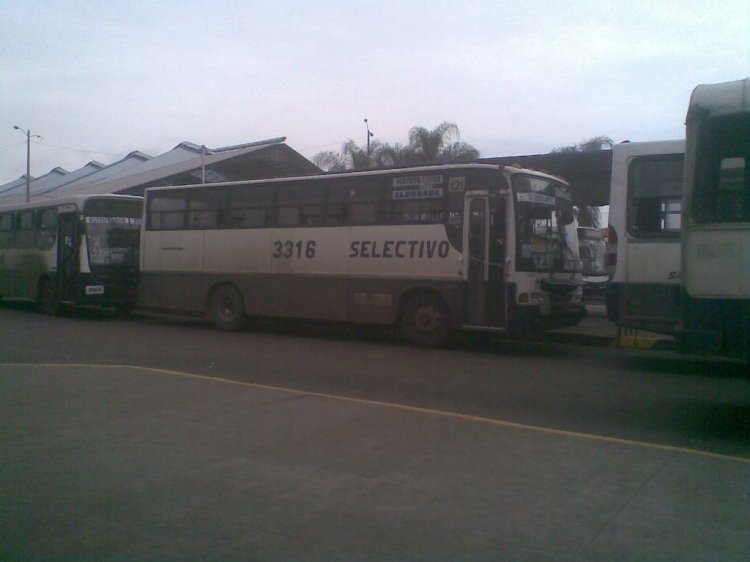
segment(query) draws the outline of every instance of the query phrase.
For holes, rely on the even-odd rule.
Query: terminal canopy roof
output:
[[[92,162],[71,173],[59,167],[42,176],[32,179],[30,189],[32,200],[50,199],[73,195],[115,193],[119,194],[142,195],[147,187],[156,186],[198,184],[202,182],[204,174],[206,183],[277,177],[301,176],[321,174],[322,170],[284,143],[285,137],[220,148],[207,148],[188,142],[182,142],[173,149],[158,156],[152,156],[136,151],[109,165]],[[25,202],[26,193],[26,176],[0,186],[0,205]]]
[[[561,178],[570,183],[574,204],[581,206],[600,206],[609,204],[609,199],[612,164],[612,150],[607,150],[592,152],[565,152],[536,155],[486,158],[479,158],[476,162],[509,165],[515,165],[544,172]]]

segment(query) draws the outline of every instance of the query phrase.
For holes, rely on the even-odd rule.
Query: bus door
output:
[[[506,204],[504,199],[490,199],[487,193],[474,192],[466,195],[464,210],[464,222],[463,251],[465,258],[465,274],[467,282],[466,307],[466,324],[473,326],[506,327],[505,272],[505,214]]]
[[[58,214],[58,236],[57,259],[57,299],[61,301],[74,301],[76,296],[75,291],[78,269],[78,254],[79,240],[78,213],[73,212]]]

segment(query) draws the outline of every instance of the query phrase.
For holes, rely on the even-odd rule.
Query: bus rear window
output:
[[[695,188],[691,207],[694,220],[703,223],[726,223],[750,221],[750,143],[746,132],[750,125],[750,117],[729,116],[716,119],[707,123],[701,133],[697,146]]]
[[[635,158],[630,164],[628,174],[629,192],[628,209],[628,230],[635,236],[679,236],[681,217],[681,206],[684,154],[670,154],[672,155],[644,156]]]

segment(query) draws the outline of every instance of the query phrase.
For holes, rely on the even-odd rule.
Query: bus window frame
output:
[[[684,153],[673,153],[669,154],[646,154],[634,156],[627,164],[627,194],[625,220],[626,230],[632,237],[642,239],[679,239],[681,235],[681,228],[667,228],[669,217],[676,215],[680,217],[682,213],[682,195],[684,179],[684,163],[685,157]],[[679,185],[679,191],[673,197],[636,197],[635,177],[638,166],[645,163],[664,162],[679,162],[681,173]],[[635,224],[637,211],[636,205],[637,201],[644,201],[653,199],[653,203],[658,203],[659,219],[660,226],[663,222],[664,227],[657,230],[650,229],[646,230],[637,229]],[[670,211],[670,204],[673,205],[678,204],[679,212]],[[676,223],[680,225],[680,219]]]

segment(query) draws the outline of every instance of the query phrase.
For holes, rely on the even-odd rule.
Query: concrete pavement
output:
[[[213,379],[176,372],[125,367],[0,365],[3,464],[0,476],[2,530],[0,556],[4,560],[458,560],[564,561],[577,560],[745,560],[750,548],[750,460],[561,431],[418,408]]]
[[[604,304],[594,302],[586,304],[587,316],[582,319],[578,326],[549,332],[544,336],[548,341],[604,347],[605,346],[627,348],[649,348],[672,349],[674,345],[674,339],[670,336],[639,330],[621,330],[607,318],[606,308]]]

